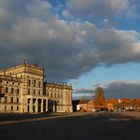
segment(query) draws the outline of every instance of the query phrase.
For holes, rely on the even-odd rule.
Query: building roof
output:
[[[46,87],[51,87],[58,88],[62,88],[71,89],[72,91],[72,85],[67,85],[66,83],[62,83],[50,82],[46,81]]]

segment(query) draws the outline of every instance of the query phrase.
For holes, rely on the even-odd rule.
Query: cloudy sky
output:
[[[119,98],[128,96],[133,98],[140,97],[140,78],[139,74],[140,66],[140,9],[140,0],[62,0],[13,0],[15,1],[7,0],[0,0],[0,68],[5,68],[23,63],[24,58],[30,63],[36,63],[45,66],[47,78],[54,81],[63,82],[65,81],[73,84],[74,94],[74,98],[78,98],[81,96],[93,97],[96,86],[102,86],[105,90],[106,97],[114,97]]]

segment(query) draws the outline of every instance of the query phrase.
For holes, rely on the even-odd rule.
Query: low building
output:
[[[90,100],[87,105],[87,110],[88,112],[92,112],[95,108],[95,104],[93,100]]]
[[[114,108],[112,103],[107,103],[107,110],[110,111],[114,111]]]
[[[79,100],[78,104],[77,105],[77,111],[84,111],[89,112],[93,111],[94,108],[95,110],[95,105],[93,100]]]
[[[77,106],[77,111],[87,111],[88,107],[88,104],[89,100],[80,100],[78,105]]]

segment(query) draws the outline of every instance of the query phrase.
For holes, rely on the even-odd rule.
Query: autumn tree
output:
[[[95,104],[95,108],[100,109],[105,108],[105,99],[104,92],[103,88],[99,87],[97,89],[96,87],[95,97],[95,101],[94,99]]]
[[[140,111],[140,98],[136,98],[132,100],[132,104],[133,108],[134,109],[138,111]]]

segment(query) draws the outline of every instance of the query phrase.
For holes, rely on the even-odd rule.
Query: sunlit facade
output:
[[[45,84],[44,81],[44,69],[42,66],[34,65],[30,65],[26,63],[7,69],[1,70],[0,73],[0,112],[8,112],[29,113],[35,113],[52,111],[55,112],[72,112],[72,88],[71,86],[63,85],[56,85],[58,84],[49,83]],[[53,102],[57,103],[57,108],[56,105],[54,110],[54,104],[50,104],[50,102],[52,103]],[[55,93],[53,90],[55,89]],[[49,108],[53,108],[52,110]],[[52,96],[49,95],[52,94]]]

